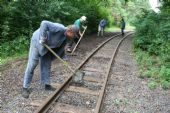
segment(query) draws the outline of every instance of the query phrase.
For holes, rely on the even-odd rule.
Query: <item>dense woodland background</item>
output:
[[[88,29],[87,34],[95,33],[97,30],[98,23],[100,19],[105,18],[108,22],[108,27],[116,26],[119,27],[121,17],[124,17],[127,25],[135,26],[134,50],[134,54],[139,65],[140,77],[144,78],[148,77],[150,81],[148,85],[152,90],[157,86],[161,86],[165,89],[170,88],[170,0],[160,0],[161,4],[159,13],[156,13],[152,10],[151,10],[147,0],[0,0],[0,62],[7,61],[8,58],[12,58],[18,56],[28,53],[30,41],[33,31],[39,28],[40,22],[43,20],[47,20],[64,24],[66,26],[70,24],[73,24],[75,20],[79,18],[83,15],[87,16],[87,23]]]

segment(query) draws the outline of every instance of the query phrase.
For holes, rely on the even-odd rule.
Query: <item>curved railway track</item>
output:
[[[50,95],[48,99],[43,102],[35,112],[36,113],[87,113],[100,113],[100,111],[102,107],[102,102],[104,98],[105,90],[109,76],[111,66],[113,63],[117,52],[120,45],[125,38],[132,34],[133,33],[128,33],[127,35],[122,38],[119,38],[120,34],[113,36],[105,41],[101,44],[89,54],[83,62],[77,67],[75,71],[80,69],[84,71],[86,74],[84,78],[84,82],[85,81],[83,85],[79,85],[72,82],[72,80],[73,74],[69,76],[69,78],[61,85],[59,85],[58,90],[57,90],[51,95]],[[76,100],[80,100],[81,99],[84,101],[82,105],[77,104],[76,106],[70,104],[72,103],[67,100],[72,100],[73,96],[78,97]],[[117,44],[116,48],[115,45],[113,48],[113,43]]]

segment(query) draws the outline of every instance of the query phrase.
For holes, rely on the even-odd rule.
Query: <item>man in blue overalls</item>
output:
[[[40,62],[41,85],[45,86],[45,90],[56,90],[50,84],[50,75],[51,63],[55,58],[55,56],[46,49],[43,45],[44,43],[46,44],[52,49],[62,58],[65,56],[65,52],[64,50],[66,43],[66,38],[71,39],[74,37],[74,36],[78,31],[77,27],[75,25],[71,25],[67,27],[64,26],[64,25],[47,21],[42,21],[39,29],[38,29],[34,32],[32,37],[30,46],[28,62],[24,77],[22,93],[22,95],[24,98],[28,98],[30,93],[28,87],[29,89],[30,83],[31,81],[33,76],[34,70],[38,64],[39,60]]]

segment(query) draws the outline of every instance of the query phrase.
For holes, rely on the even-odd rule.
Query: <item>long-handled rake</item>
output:
[[[82,34],[77,43],[74,47],[71,53],[72,56],[73,54],[81,40],[87,28],[87,26],[86,26]]]
[[[44,44],[43,44],[51,53],[63,63],[63,65],[73,73],[73,81],[77,83],[83,83],[83,78],[85,74],[85,73],[79,70],[73,70],[69,64],[65,61],[60,58],[48,45]]]

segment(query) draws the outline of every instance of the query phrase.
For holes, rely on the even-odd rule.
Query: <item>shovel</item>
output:
[[[64,66],[70,70],[73,74],[73,82],[80,84],[84,83],[83,82],[83,78],[85,74],[85,73],[79,70],[73,70],[68,63],[60,58],[48,45],[44,44],[43,44],[52,54],[62,62]]]
[[[86,26],[82,34],[74,48],[71,53],[72,56],[73,54],[81,40],[87,28],[87,26]]]

